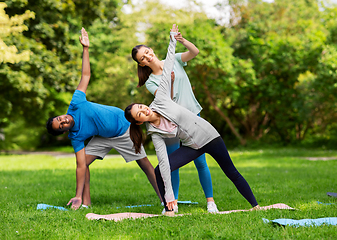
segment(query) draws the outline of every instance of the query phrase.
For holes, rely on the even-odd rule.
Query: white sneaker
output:
[[[207,202],[207,209],[209,213],[216,213],[220,211],[218,210],[216,205],[215,202]]]
[[[173,211],[174,213],[178,213],[178,205],[174,205]],[[166,211],[165,208],[164,208],[162,212],[163,216],[164,215]]]

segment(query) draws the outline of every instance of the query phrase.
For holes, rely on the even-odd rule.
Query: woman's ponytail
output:
[[[141,127],[135,123],[131,123],[130,128],[130,137],[133,143],[134,143],[135,153],[140,153],[141,151],[141,146],[143,143],[144,137],[143,132]]]
[[[134,145],[135,151],[135,153],[140,153],[141,151],[141,146],[145,138],[144,139],[144,135],[141,126],[137,124],[138,122],[133,118],[131,114],[131,110],[134,104],[136,103],[133,103],[126,107],[124,114],[126,119],[131,123],[130,128],[130,138],[132,141]]]
[[[138,86],[136,87],[140,87],[143,86],[149,77],[152,72],[152,70],[150,67],[146,66],[140,66],[138,61],[136,57],[137,54],[139,49],[142,47],[150,48],[145,45],[136,45],[132,50],[132,54],[131,54],[134,61],[135,61],[138,63],[138,67],[137,71],[139,80]]]

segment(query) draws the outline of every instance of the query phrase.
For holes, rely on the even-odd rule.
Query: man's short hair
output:
[[[46,126],[48,133],[54,136],[56,136],[60,135],[64,133],[64,131],[56,130],[52,127],[52,125],[54,118],[56,118],[56,116],[54,117],[50,117],[48,120]]]

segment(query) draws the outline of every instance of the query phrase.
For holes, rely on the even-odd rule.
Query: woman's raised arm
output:
[[[163,95],[167,96],[167,97],[171,98],[171,73],[173,69],[174,65],[175,55],[175,49],[177,40],[173,37],[177,34],[176,25],[174,23],[170,33],[170,41],[165,61],[163,69],[163,73],[161,79],[160,84],[157,90],[156,97],[160,97]]]

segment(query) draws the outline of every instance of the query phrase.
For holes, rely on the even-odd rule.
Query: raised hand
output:
[[[81,36],[79,38],[80,41],[84,48],[85,47],[89,47],[89,39],[88,34],[84,28],[82,26],[81,32]]]
[[[178,34],[174,36],[178,42],[183,43],[185,39],[183,38],[180,32],[178,32]]]
[[[179,32],[178,25],[174,24],[173,25],[171,31],[172,32],[178,33],[174,36],[175,38],[178,42],[182,43],[186,40],[181,36],[183,35]]]
[[[170,34],[170,38],[172,39],[173,35],[175,39],[186,47],[189,50],[186,52],[182,53],[181,58],[181,59],[183,62],[187,62],[197,56],[199,52],[198,48],[195,45],[184,38],[183,37],[181,33],[179,32],[178,25],[174,24],[173,25],[171,31],[171,32],[176,33],[175,35],[173,34]]]
[[[174,32],[178,33],[179,32],[178,25],[174,24],[173,25],[171,30],[169,31]]]

